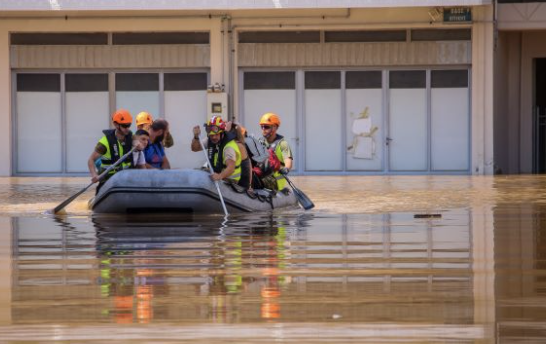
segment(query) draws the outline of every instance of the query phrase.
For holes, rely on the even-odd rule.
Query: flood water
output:
[[[312,211],[295,210],[232,216],[93,216],[86,208],[93,191],[87,192],[67,207],[65,216],[53,216],[45,213],[88,184],[88,178],[0,178],[0,342],[155,343],[424,343],[542,343],[546,341],[546,177],[542,176],[362,176],[326,177],[311,176],[291,178],[317,205]]]

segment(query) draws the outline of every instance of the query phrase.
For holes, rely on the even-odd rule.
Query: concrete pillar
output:
[[[493,55],[494,43],[493,8],[491,6],[485,7],[475,8],[473,15],[475,22],[472,29],[472,104],[471,108],[472,136],[472,174],[493,174],[494,170],[493,143],[493,93],[494,85],[493,80],[494,70]]]
[[[217,83],[222,84],[226,84],[226,80],[224,78],[224,62],[223,64],[224,56],[224,37],[223,32],[222,22],[220,18],[214,18],[210,26],[210,70],[211,84]]]
[[[0,127],[0,157],[2,157],[2,164],[0,164],[0,176],[10,176],[12,169],[11,152],[13,148],[12,145],[11,134],[12,128],[11,95],[10,54],[9,45],[9,33],[6,29],[0,28],[0,119],[2,124]]]

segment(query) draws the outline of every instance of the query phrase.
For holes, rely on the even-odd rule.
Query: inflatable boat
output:
[[[207,172],[200,170],[156,170],[136,169],[118,172],[103,185],[96,196],[90,203],[90,208],[96,213],[161,213],[223,213],[223,208],[215,185]],[[257,190],[250,192],[230,183],[220,182],[219,185],[228,213],[237,213],[269,211],[281,208],[298,208],[298,201],[291,189],[288,193],[279,192],[275,193],[267,190]]]

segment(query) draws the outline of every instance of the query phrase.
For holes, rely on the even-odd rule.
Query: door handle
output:
[[[392,140],[393,142],[393,139],[389,137],[386,137],[386,145],[388,146],[389,145]]]

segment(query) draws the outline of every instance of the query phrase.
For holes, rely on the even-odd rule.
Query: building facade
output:
[[[495,15],[498,23],[498,30],[494,46],[495,56],[495,117],[494,121],[495,135],[495,160],[504,173],[546,173],[546,43],[546,4],[542,1],[527,2],[504,0],[499,0],[498,8]]]
[[[134,116],[142,110],[169,120],[176,145],[166,151],[174,168],[193,168],[203,163],[201,155],[190,152],[191,128],[216,113],[243,123],[251,133],[259,134],[258,120],[264,112],[277,112],[283,120],[279,132],[289,140],[295,156],[295,174],[490,174],[497,170],[509,171],[496,163],[493,89],[495,46],[495,18],[498,8],[486,0],[419,1],[271,1],[253,2],[233,0],[197,6],[174,0],[140,5],[129,1],[105,2],[48,0],[31,3],[0,0],[0,74],[0,101],[5,122],[0,150],[5,162],[0,168],[0,175],[77,175],[87,173],[87,159],[104,129],[110,127],[110,114],[117,108],[127,108]]]

